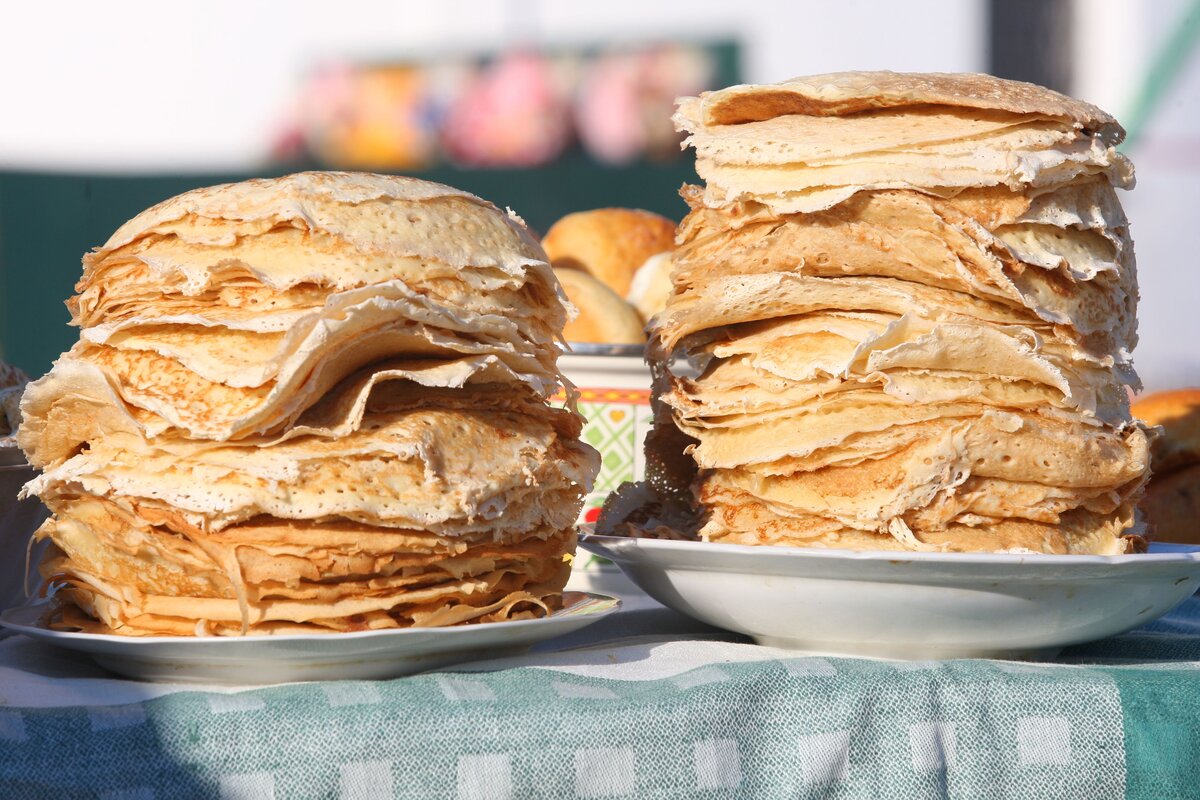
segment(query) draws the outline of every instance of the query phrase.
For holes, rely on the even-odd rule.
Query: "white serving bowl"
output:
[[[722,544],[584,535],[580,547],[612,560],[643,590],[662,604],[707,623],[751,636],[761,644],[813,652],[904,659],[929,659],[965,657],[1032,658],[1049,657],[1065,646],[1099,639],[1135,628],[1167,612],[1200,588],[1200,549],[1172,548],[1140,555],[1102,556],[873,552]]]

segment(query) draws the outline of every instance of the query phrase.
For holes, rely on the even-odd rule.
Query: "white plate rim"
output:
[[[643,551],[647,553],[701,553],[717,556],[722,554],[791,559],[907,563],[949,565],[1028,566],[1037,565],[1059,568],[1108,566],[1122,568],[1134,568],[1147,565],[1200,564],[1200,545],[1178,545],[1162,543],[1171,550],[1165,551],[1105,556],[1095,555],[1064,555],[1029,553],[967,553],[809,548],[780,545],[742,545],[722,543],[603,535],[580,531],[579,546],[591,553],[615,560],[632,551]]]
[[[13,607],[0,612],[0,628],[50,642],[107,643],[147,648],[202,644],[208,646],[221,641],[226,648],[237,645],[248,647],[258,644],[321,643],[352,641],[358,642],[407,636],[434,636],[449,641],[477,636],[482,632],[503,630],[512,631],[546,626],[555,627],[557,623],[584,618],[594,622],[619,610],[621,606],[620,598],[595,592],[573,590],[569,593],[583,595],[574,604],[541,618],[480,623],[468,625],[398,628],[361,631],[300,634],[229,636],[130,636],[53,630],[29,623],[14,621],[13,617],[23,617],[36,611],[40,614],[49,604],[44,602]]]

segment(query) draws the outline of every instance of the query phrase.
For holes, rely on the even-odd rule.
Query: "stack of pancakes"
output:
[[[40,532],[56,545],[41,569],[59,588],[59,625],[132,635],[275,633],[445,625],[540,615],[558,606],[575,544],[573,523],[598,467],[598,455],[579,439],[581,418],[547,402],[565,383],[556,366],[556,342],[565,320],[565,307],[544,253],[519,220],[474,196],[440,185],[404,178],[332,173],[308,173],[191,191],[143,212],[87,257],[77,295],[69,303],[81,340],[25,393],[19,443],[43,475],[28,486],[54,513]]]
[[[642,531],[663,525],[711,541],[868,549],[1122,554],[1143,544],[1134,511],[1148,474],[1147,436],[1130,415],[1126,389],[1138,383],[1129,357],[1136,340],[1137,287],[1132,243],[1115,189],[1133,185],[1132,167],[1114,148],[1124,131],[1101,110],[1042,88],[983,76],[845,72],[766,86],[739,86],[680,101],[676,124],[688,133],[705,186],[684,189],[692,211],[679,227],[670,302],[652,330],[659,359],[682,352],[702,371],[693,379],[666,376],[659,393],[659,428],[648,447],[686,447],[694,463],[691,476],[660,451],[657,495],[614,506],[602,530],[629,521]],[[660,503],[674,499],[676,518],[666,524]]]

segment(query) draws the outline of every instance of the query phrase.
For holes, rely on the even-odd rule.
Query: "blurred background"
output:
[[[739,82],[772,82],[796,75],[851,69],[979,71],[1041,83],[1089,100],[1117,115],[1131,134],[1124,148],[1138,167],[1138,187],[1124,197],[1136,241],[1142,290],[1139,368],[1149,389],[1200,383],[1200,224],[1191,219],[1200,207],[1200,7],[1198,0],[763,0],[753,4],[691,0],[614,0],[586,4],[533,0],[363,0],[173,4],[144,0],[91,4],[59,2],[8,4],[0,29],[0,356],[37,376],[76,338],[62,301],[71,294],[82,252],[103,242],[120,223],[155,202],[194,186],[310,168],[365,169],[413,174],[456,185],[516,210],[538,231],[570,211],[612,205],[646,208],[678,220],[685,210],[677,189],[695,178],[689,154],[681,152],[669,119],[673,97]]]

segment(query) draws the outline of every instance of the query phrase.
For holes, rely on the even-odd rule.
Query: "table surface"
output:
[[[0,797],[100,797],[112,800],[208,797],[473,798],[672,797],[905,798],[1194,798],[1200,796],[1200,682],[1200,599],[1192,598],[1169,615],[1132,633],[1067,650],[1052,663],[973,660],[902,662],[810,656],[754,645],[745,638],[705,626],[655,604],[617,574],[597,573],[573,578],[574,587],[621,594],[623,610],[575,634],[542,644],[526,655],[391,680],[306,683],[244,688],[139,683],[112,675],[79,656],[16,635],[0,640]]]

